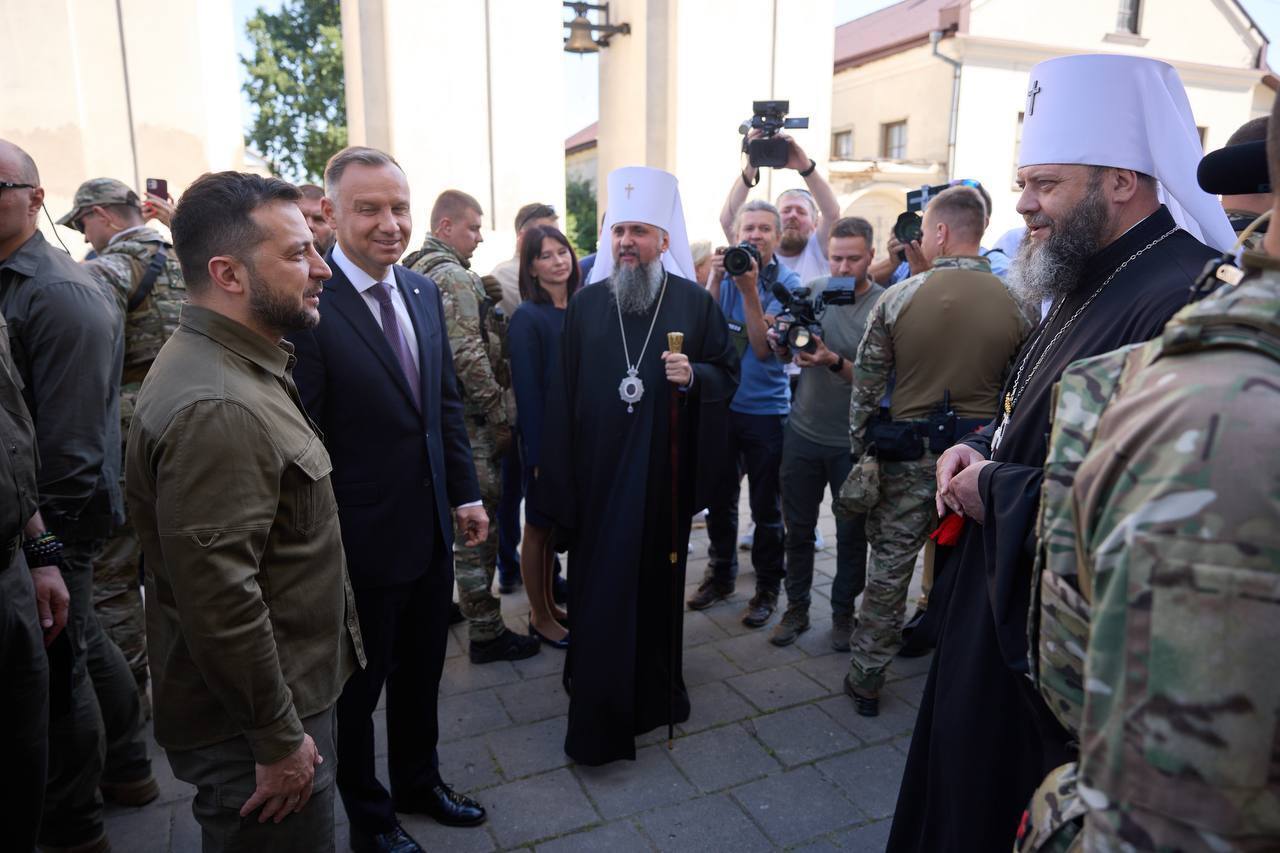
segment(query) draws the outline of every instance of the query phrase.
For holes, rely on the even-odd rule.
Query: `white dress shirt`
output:
[[[343,252],[339,244],[335,243],[332,255],[335,262],[351,283],[369,308],[376,323],[382,329],[381,306],[372,289],[378,283],[385,282],[390,288],[392,305],[399,323],[402,336],[415,363],[420,363],[416,334],[405,301],[395,277],[393,267],[388,268],[386,279],[375,279],[357,266]]]
[[[416,336],[404,299],[394,275],[394,268],[388,268],[387,278],[380,280],[374,278],[355,265],[343,252],[339,244],[335,243],[332,252],[333,260],[347,277],[369,308],[378,327],[382,329],[381,306],[371,289],[382,280],[390,287],[392,303],[403,337],[412,357],[416,363],[421,364]],[[482,505],[482,501],[474,501],[459,505],[457,509]]]

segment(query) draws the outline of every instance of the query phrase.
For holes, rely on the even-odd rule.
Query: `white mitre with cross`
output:
[[[1186,93],[1176,70],[1165,62],[1140,57],[1103,54],[1088,54],[1056,58],[1039,63],[1030,72],[1018,163],[1020,167],[1049,164],[1078,164],[1130,169],[1157,179],[1160,199],[1169,209],[1178,225],[1206,244],[1225,252],[1235,243],[1235,235],[1218,199],[1199,188],[1195,174],[1204,151]]]
[[[661,258],[664,267],[669,273],[693,280],[695,274],[679,192],[677,179],[668,172],[650,167],[632,166],[615,169],[607,178],[608,203],[598,244],[596,259],[587,283],[602,281],[611,276],[614,266],[611,232],[614,223],[641,222],[667,231],[669,241],[668,249]]]

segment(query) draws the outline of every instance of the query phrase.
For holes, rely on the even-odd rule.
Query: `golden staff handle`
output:
[[[668,347],[668,351],[677,354],[682,353],[684,334],[681,332],[667,332]]]

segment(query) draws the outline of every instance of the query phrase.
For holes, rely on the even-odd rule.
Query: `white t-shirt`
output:
[[[817,229],[810,237],[801,253],[793,257],[786,257],[775,249],[775,256],[779,262],[796,273],[804,286],[811,281],[816,278],[830,275],[829,261],[825,256],[820,245]]]

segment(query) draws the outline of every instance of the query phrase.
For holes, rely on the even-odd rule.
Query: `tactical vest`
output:
[[[1280,291],[1257,293],[1248,278],[1237,287],[1221,290],[1205,301],[1188,306],[1171,320],[1160,337],[1072,363],[1064,372],[1054,391],[1053,420],[1041,494],[1028,626],[1029,673],[1054,716],[1077,737],[1083,721],[1085,667],[1091,619],[1093,577],[1077,562],[1077,526],[1072,491],[1076,473],[1095,441],[1103,413],[1116,394],[1139,373],[1164,357],[1225,348],[1250,349],[1280,362],[1280,338],[1275,319],[1280,313]],[[1019,833],[1018,851],[1057,850],[1075,835],[1065,825],[1083,816],[1086,808],[1074,791],[1075,762],[1055,769],[1035,793]]]
[[[1055,716],[1071,732],[1079,731],[1084,700],[1083,677],[1089,630],[1092,577],[1081,575],[1076,553],[1076,522],[1071,494],[1076,471],[1094,443],[1100,418],[1108,403],[1133,376],[1165,356],[1222,348],[1247,348],[1280,361],[1280,340],[1265,312],[1233,311],[1233,295],[1255,302],[1245,291],[1247,280],[1238,287],[1218,292],[1208,300],[1187,307],[1172,320],[1158,338],[1073,363],[1065,370],[1054,392],[1054,414],[1041,494],[1036,558],[1032,575],[1031,603],[1028,624],[1028,650],[1031,676]]]
[[[479,278],[468,270],[479,308],[481,334],[495,379],[503,389],[511,388],[511,380],[507,342],[507,331],[509,319],[502,310],[486,292]],[[441,265],[457,262],[443,252],[430,253],[421,248],[404,258],[403,265],[429,278],[432,271]]]
[[[182,304],[187,300],[187,291],[176,254],[171,245],[158,241],[125,239],[109,247],[104,253],[119,253],[128,255],[135,272],[133,286],[127,298],[127,312],[125,324],[125,382],[139,381],[167,339],[178,327]],[[160,252],[164,253],[163,262],[159,257]]]

